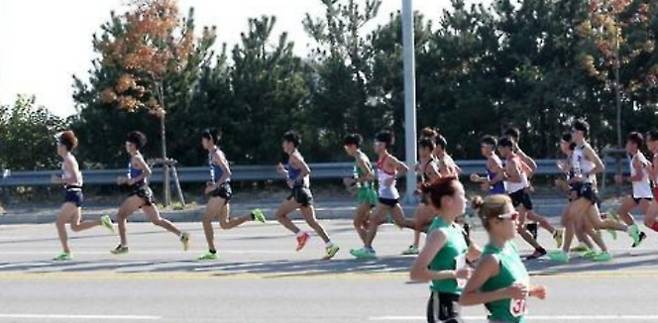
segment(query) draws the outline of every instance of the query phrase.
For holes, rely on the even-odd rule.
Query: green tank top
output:
[[[434,271],[451,270],[456,270],[458,266],[461,267],[465,265],[465,257],[468,247],[461,227],[455,224],[448,224],[438,215],[433,221],[428,231],[429,234],[436,230],[440,230],[446,235],[447,239],[445,244],[434,257],[429,266],[430,270]],[[439,292],[456,294],[460,295],[466,281],[459,282],[455,279],[446,279],[444,280],[432,280],[431,290]]]
[[[361,178],[366,175],[365,174],[361,168],[359,167],[358,162],[355,161],[353,172],[355,180],[356,179]],[[370,181],[366,181],[362,182],[357,182],[357,188],[373,188],[373,183]],[[368,168],[372,169],[372,166],[370,161],[368,157],[364,155],[361,151],[361,155],[356,158],[363,157],[364,161]]]
[[[515,246],[512,242],[508,242],[502,249],[490,244],[484,247],[483,256],[492,255],[499,261],[499,273],[495,276],[489,278],[481,287],[481,291],[485,292],[489,292],[508,287],[517,282],[529,285],[529,276]],[[517,323],[521,322],[525,322],[524,317],[526,310],[526,300],[518,300],[504,299],[484,304],[490,314],[488,318],[491,320]]]

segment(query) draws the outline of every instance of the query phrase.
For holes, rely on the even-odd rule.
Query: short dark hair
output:
[[[506,136],[504,137],[503,137],[499,140],[498,144],[500,147],[504,147],[513,148],[514,146],[514,142],[511,137]]]
[[[433,151],[436,146],[435,142],[430,138],[426,137],[422,137],[419,141],[419,146],[422,148],[426,148]]]
[[[145,134],[139,131],[131,131],[127,136],[126,141],[132,143],[136,146],[138,150],[142,149],[147,143],[147,138]]]
[[[215,128],[206,128],[208,129],[204,129],[201,135],[202,138],[209,140],[215,143],[219,141],[221,137],[219,130]]]
[[[68,151],[72,151],[74,149],[78,146],[78,139],[72,130],[68,130],[61,133],[58,138],[58,143],[64,145]]]
[[[444,150],[446,149],[447,145],[447,141],[443,135],[439,134],[436,135],[435,141],[436,145],[440,147]]]
[[[657,141],[658,139],[658,130],[652,130],[647,133],[646,138],[647,141]]]
[[[571,142],[573,139],[572,135],[573,134],[566,132],[562,134],[561,139],[562,140],[566,142]]]
[[[283,140],[291,143],[296,147],[300,146],[302,141],[301,139],[301,135],[296,131],[294,130],[290,130],[283,134]]]
[[[351,133],[344,137],[343,141],[344,145],[354,145],[358,148],[360,147],[363,141],[363,139],[361,135],[356,133]]]
[[[489,135],[484,135],[480,140],[480,144],[485,144],[493,146],[495,148],[498,144],[498,143],[497,139],[493,136]]]
[[[644,144],[644,138],[642,134],[638,132],[634,131],[632,133],[631,131],[627,137],[627,141],[633,142],[633,143],[637,145],[638,148],[641,148]]]
[[[421,130],[421,134],[420,137],[424,137],[433,139],[438,135],[438,131],[430,127],[426,127]]]
[[[573,122],[572,127],[575,130],[583,132],[585,136],[588,136],[589,135],[590,125],[583,119],[578,119]]]
[[[456,193],[458,180],[456,177],[440,177],[429,183],[422,184],[421,188],[422,192],[426,194],[433,205],[437,208],[441,208],[441,201],[442,197],[447,196],[452,196]]]
[[[387,130],[383,130],[376,134],[375,139],[379,142],[385,143],[387,148],[393,145],[394,143],[394,138],[393,133]]]
[[[518,142],[520,138],[521,134],[521,132],[519,128],[515,127],[510,127],[504,131],[504,135],[510,137],[515,141]]]

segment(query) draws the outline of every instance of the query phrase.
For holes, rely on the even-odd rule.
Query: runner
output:
[[[560,247],[562,243],[564,230],[554,228],[547,219],[536,213],[530,208],[522,218],[528,220],[526,227],[532,234],[534,239],[537,239],[538,235],[538,225],[549,232],[554,239],[558,248]],[[518,155],[522,162],[528,178],[528,185],[525,190],[529,195],[534,190],[531,185],[530,180],[534,173],[537,169],[537,165],[533,158],[529,157],[519,146],[520,135],[521,133],[519,129],[514,127],[509,129],[505,132],[508,137],[512,139],[514,146],[514,152]]]
[[[250,214],[236,218],[230,218],[230,202],[232,195],[232,189],[230,183],[231,170],[229,164],[223,151],[218,148],[216,143],[221,139],[216,129],[206,129],[201,136],[201,142],[204,149],[208,151],[208,162],[210,169],[210,180],[207,184],[204,192],[209,198],[205,213],[202,220],[204,232],[208,246],[208,252],[200,256],[197,260],[214,260],[218,258],[217,252],[214,242],[214,233],[212,222],[214,219],[219,218],[220,227],[225,230],[231,229],[249,221],[257,221],[261,223],[265,223],[266,219],[263,213],[260,209],[253,209]]]
[[[429,204],[436,215],[428,232],[427,240],[422,250],[412,266],[410,272],[410,280],[424,282],[432,282],[430,296],[427,307],[427,321],[432,323],[437,322],[448,322],[453,323],[464,322],[460,317],[460,309],[458,302],[462,289],[471,275],[472,270],[467,264],[476,261],[480,254],[479,249],[467,239],[465,233],[459,225],[454,220],[465,212],[466,200],[463,185],[454,177],[442,177],[431,183],[423,184],[423,192],[428,195]]]
[[[151,175],[151,171],[140,151],[147,144],[147,139],[145,135],[138,131],[133,131],[128,134],[125,144],[125,148],[130,157],[127,176],[117,178],[118,185],[127,187],[130,191],[128,196],[121,205],[117,214],[117,219],[120,238],[120,244],[110,252],[114,254],[126,254],[129,250],[127,240],[127,234],[126,229],[128,217],[140,208],[149,220],[155,225],[163,228],[179,237],[185,251],[188,250],[190,237],[189,233],[180,231],[175,225],[168,220],[161,217],[153,196],[153,192],[148,185],[148,179]]]
[[[533,158],[529,157],[519,146],[520,141],[521,133],[520,129],[516,127],[510,127],[504,131],[504,135],[512,139],[514,143],[514,151],[519,157],[523,163],[527,175],[530,180],[537,168],[537,165]],[[532,212],[527,212],[529,213],[526,217],[527,222],[525,226],[528,231],[532,234],[534,239],[537,239],[538,235],[538,223],[533,219],[531,219],[533,216]],[[528,193],[532,193],[533,189],[529,181]]]
[[[358,206],[354,217],[353,224],[358,235],[361,241],[365,243],[368,221],[371,211],[377,204],[377,193],[374,188],[374,171],[368,156],[364,153],[360,149],[363,140],[360,134],[353,133],[344,138],[344,148],[348,155],[355,159],[353,178],[348,181],[349,185],[355,187]]]
[[[628,225],[637,228],[635,221],[630,212],[635,209],[639,209],[645,216],[650,205],[653,200],[653,195],[649,171],[650,172],[652,165],[641,151],[644,145],[644,139],[643,135],[637,132],[632,132],[627,137],[626,148],[629,158],[630,177],[625,178],[621,175],[616,175],[615,179],[618,184],[622,184],[625,180],[631,183],[632,187],[632,194],[624,198],[618,210],[619,217]],[[637,247],[646,238],[646,234],[640,231],[638,243],[633,243],[632,247]]]
[[[561,138],[559,146],[566,159],[557,162],[558,169],[564,174],[565,178],[556,180],[556,186],[567,195],[568,202],[571,202],[575,198],[574,194],[571,190],[570,182],[574,174],[573,169],[571,166],[571,157],[576,144],[572,142],[572,137],[571,133],[564,133]],[[595,255],[594,247],[587,233],[591,232],[596,235],[596,240],[600,239],[600,236],[598,232],[594,231],[589,220],[584,216],[578,218],[575,229],[575,233],[579,243],[579,245],[571,249],[572,252],[582,252],[584,257],[588,258]],[[568,214],[568,204],[562,213],[561,220],[562,225],[565,225]]]
[[[435,142],[429,137],[422,137],[419,141],[419,162],[416,166],[417,174],[420,174],[419,187],[426,183],[430,182],[441,176],[435,159],[433,154],[435,150],[436,146]],[[414,218],[416,229],[414,232],[414,240],[407,250],[403,251],[402,255],[416,255],[419,253],[420,233],[425,232],[434,215],[427,201],[427,197],[420,192],[421,196],[421,200],[415,211]]]
[[[289,218],[288,214],[296,210],[300,211],[308,225],[318,234],[325,243],[325,249],[326,253],[323,259],[328,260],[334,257],[339,250],[338,246],[332,242],[325,230],[317,220],[313,203],[313,197],[310,188],[310,169],[304,160],[298,149],[301,143],[301,137],[296,131],[290,130],[283,135],[282,146],[287,161],[285,165],[280,162],[277,166],[277,171],[286,178],[288,187],[291,189],[291,194],[280,206],[276,212],[277,220],[287,229],[296,234],[297,244],[297,251],[302,250],[310,238],[310,234],[299,229]]]
[[[487,191],[489,195],[494,194],[506,194],[505,180],[504,182],[505,175],[502,161],[501,160],[496,153],[498,143],[496,138],[489,135],[484,135],[480,141],[480,149],[482,156],[487,159],[486,166],[487,177],[482,177],[475,173],[470,175],[470,180],[475,183],[479,183],[484,191]]]
[[[569,203],[565,225],[566,230],[562,249],[548,254],[552,260],[567,263],[570,258],[568,253],[579,217],[585,215],[595,230],[607,229],[627,232],[636,243],[639,239],[639,229],[631,227],[608,218],[602,221],[598,207],[599,198],[596,183],[596,174],[601,173],[606,167],[586,139],[589,133],[589,124],[583,120],[576,120],[572,126],[572,138],[576,146],[572,152],[571,165],[573,169],[573,177],[570,181],[573,200]],[[597,241],[602,251],[591,258],[595,261],[608,261],[612,259],[603,240]],[[593,238],[598,235],[589,235]]]
[[[64,186],[65,198],[56,222],[59,239],[63,249],[62,253],[53,259],[55,261],[65,261],[73,259],[68,243],[66,224],[70,224],[71,230],[77,232],[89,229],[98,226],[103,226],[112,232],[114,232],[113,224],[109,216],[105,215],[98,220],[81,220],[81,209],[83,202],[83,179],[76,159],[72,152],[78,146],[78,140],[73,131],[65,131],[58,136],[57,141],[57,153],[62,159],[62,173],[61,177],[53,175],[52,180],[53,184],[59,184]]]
[[[505,170],[505,177],[507,192],[511,199],[514,206],[520,213],[518,230],[525,241],[532,245],[535,251],[525,259],[529,260],[538,258],[546,254],[546,250],[542,247],[528,231],[525,226],[525,217],[533,207],[532,201],[527,191],[528,185],[528,180],[526,171],[522,161],[514,151],[514,143],[512,139],[508,137],[504,137],[499,140],[498,147],[499,152],[506,161]]]
[[[415,225],[414,221],[405,218],[404,212],[399,203],[399,193],[396,187],[396,178],[407,171],[407,166],[389,153],[388,150],[394,143],[394,138],[392,133],[388,131],[382,131],[376,135],[375,145],[375,151],[379,157],[377,164],[377,173],[379,185],[378,193],[379,197],[378,204],[373,215],[369,221],[366,237],[363,248],[350,250],[351,254],[358,259],[376,259],[376,253],[372,246],[373,241],[377,233],[378,227],[387,221],[387,214],[391,215],[396,225],[401,228],[406,228],[415,229]]]
[[[526,298],[535,297],[543,300],[546,296],[546,287],[531,285],[528,273],[519,255],[514,242],[516,222],[520,215],[513,207],[511,199],[504,195],[490,195],[483,201],[476,202],[480,219],[489,236],[489,242],[485,247],[481,259],[463,291],[459,303],[464,306],[484,304],[489,314],[488,319],[490,323],[513,322],[523,322],[527,309]]]
[[[653,190],[654,200],[650,205],[645,215],[644,220],[645,226],[657,232],[658,232],[658,131],[654,130],[647,133],[647,146],[652,154],[652,163],[649,169],[650,177],[654,184]]]

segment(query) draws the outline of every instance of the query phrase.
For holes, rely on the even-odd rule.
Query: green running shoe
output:
[[[581,257],[588,259],[592,259],[599,254],[595,251],[593,250],[589,250],[583,253],[582,253]]]
[[[574,252],[585,252],[589,251],[589,249],[586,245],[581,243],[577,246],[572,248],[571,251]]]
[[[266,222],[266,218],[262,210],[257,208],[251,211],[251,215],[253,219],[253,220],[257,221],[261,223],[265,223]]]
[[[56,257],[51,260],[55,261],[68,261],[72,260],[72,258],[71,254],[66,252],[63,252]]]
[[[202,261],[216,260],[219,258],[217,252],[213,253],[209,251],[197,258],[197,260]]]
[[[356,258],[362,260],[369,260],[376,259],[377,257],[375,252],[368,249],[364,247],[364,248],[350,250],[350,254]]]
[[[639,246],[642,242],[642,241],[646,239],[646,234],[643,232],[639,232],[639,238],[637,242],[635,242],[632,244],[632,248],[635,248]]]
[[[127,246],[122,246],[120,243],[116,248],[110,251],[112,254],[116,255],[127,254],[129,250]]]
[[[418,247],[414,246],[415,245],[410,245],[407,249],[402,252],[402,255],[417,255],[419,254],[419,250]]]
[[[553,250],[555,251],[550,251],[548,254],[549,258],[553,261],[563,263],[568,263],[570,258],[568,254],[562,250]]]
[[[180,238],[180,240],[183,246],[183,250],[186,251],[189,249],[190,238],[190,234],[186,232],[182,232]]]
[[[102,226],[106,228],[113,233],[115,233],[114,227],[111,219],[109,215],[104,215],[100,218],[101,224]]]
[[[612,260],[612,255],[611,255],[606,251],[602,251],[591,258],[592,261],[599,262],[606,262]]]
[[[337,245],[333,244],[330,246],[326,247],[326,253],[325,257],[323,257],[324,260],[328,260],[333,258],[337,253],[340,249]]]

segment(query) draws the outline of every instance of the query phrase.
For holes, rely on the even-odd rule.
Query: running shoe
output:
[[[599,254],[595,251],[593,250],[589,250],[583,253],[582,253],[581,257],[588,259],[592,259]]]
[[[66,252],[63,252],[56,257],[51,260],[55,261],[68,261],[72,260],[72,257],[70,253]]]
[[[606,262],[612,260],[612,255],[611,255],[606,251],[602,251],[591,258],[592,261],[599,262]]]
[[[295,238],[297,239],[297,244],[296,251],[301,251],[305,246],[310,238],[310,235],[307,233],[305,232]]]
[[[266,222],[266,218],[264,214],[261,209],[255,209],[251,211],[251,215],[253,219],[253,220],[257,221],[261,223],[265,223]]]
[[[564,229],[556,229],[553,235],[553,237],[555,241],[557,246],[555,247],[559,248],[562,246],[564,233]]]
[[[337,245],[333,244],[330,244],[332,245],[326,247],[326,253],[325,257],[322,258],[325,260],[329,260],[333,258],[337,253],[340,249]]]
[[[218,255],[215,251],[215,253],[213,253],[209,251],[197,258],[197,260],[202,261],[212,260],[216,260],[218,259]]]
[[[639,238],[637,242],[635,242],[632,244],[632,248],[635,248],[639,246],[642,242],[642,241],[646,239],[646,234],[644,232],[640,232],[639,234]]]
[[[182,232],[180,238],[180,240],[183,246],[183,250],[186,251],[189,249],[190,238],[190,234],[186,232]]]
[[[116,249],[111,250],[111,253],[116,255],[127,254],[129,250],[128,247],[125,247],[120,244],[115,248]]]
[[[402,255],[417,255],[419,254],[419,250],[418,247],[414,246],[415,245],[410,245],[407,249],[402,252]]]
[[[539,249],[535,249],[535,251],[530,255],[525,258],[527,260],[532,260],[537,259],[547,254],[546,250],[542,248],[537,248]]]
[[[377,257],[375,251],[364,247],[365,248],[358,249],[354,249],[350,250],[350,254],[356,258],[362,260],[367,260],[376,259]]]
[[[556,262],[564,263],[568,263],[570,258],[568,254],[562,250],[555,250],[548,253],[549,259]]]
[[[113,233],[115,233],[114,227],[111,219],[109,215],[104,215],[100,218],[101,224],[101,225],[109,230]]]
[[[571,251],[574,252],[585,252],[589,251],[589,249],[586,244],[581,243],[575,247],[571,248]]]

